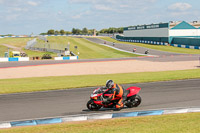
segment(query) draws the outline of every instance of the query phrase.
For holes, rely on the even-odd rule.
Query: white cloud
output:
[[[28,11],[28,9],[26,8],[15,7],[10,9],[13,11],[18,11],[19,12]]]
[[[37,6],[39,4],[37,2],[29,1],[28,0],[27,4],[33,6]]]
[[[24,1],[22,0],[0,0],[0,3],[5,6],[8,7],[12,7],[10,6],[15,7],[23,5]]]
[[[70,3],[82,3],[93,2],[91,0],[69,0]],[[94,1],[95,0],[93,0],[93,1]]]
[[[4,1],[5,0],[0,0],[0,4],[2,4]]]
[[[11,7],[15,7],[28,6],[26,5],[32,6],[36,6],[38,5],[43,1],[45,0],[39,0],[35,1],[37,0],[34,1],[28,0],[29,1],[25,0],[0,0],[0,4],[5,6],[9,7],[13,6]]]
[[[78,19],[81,18],[81,15],[79,14],[71,17],[74,19]]]
[[[175,3],[171,5],[167,8],[170,10],[174,10],[177,11],[175,10],[180,11],[185,11],[193,7],[189,4],[187,3]]]
[[[170,15],[174,17],[182,16],[190,14],[189,12],[172,12]]]
[[[107,13],[121,13],[125,14],[126,13],[141,13],[149,10],[154,7],[153,6],[154,3],[158,1],[156,0],[140,0],[142,1],[134,0],[124,0],[126,1],[118,0],[69,0],[67,1],[71,4],[87,4],[93,12],[99,13],[99,11],[110,11]]]
[[[84,11],[86,12],[82,12],[71,17],[73,19],[79,19],[83,16],[86,15],[90,15],[91,12],[89,11]]]
[[[98,10],[107,11],[111,11],[113,9],[109,6],[107,6],[100,4],[96,4],[98,5],[94,5],[94,8]]]
[[[125,5],[120,5],[121,8],[126,8],[131,6],[127,5],[123,4]]]
[[[62,15],[62,11],[58,11],[58,15]]]
[[[13,21],[17,19],[20,15],[18,14],[13,14],[5,16],[5,20],[9,21]]]

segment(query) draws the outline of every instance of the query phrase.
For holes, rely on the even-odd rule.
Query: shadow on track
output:
[[[88,109],[84,109],[81,111],[86,112],[99,112],[112,111],[120,111],[120,110],[116,110],[116,108],[102,108],[97,111],[92,111]],[[125,107],[124,106],[121,110],[124,110],[129,109],[131,108]]]

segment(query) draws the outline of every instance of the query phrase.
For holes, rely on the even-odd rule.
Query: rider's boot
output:
[[[119,104],[120,103],[116,104],[115,112],[116,111],[120,111],[124,106],[124,104],[123,103]]]

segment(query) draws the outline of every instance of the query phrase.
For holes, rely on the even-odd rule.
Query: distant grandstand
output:
[[[122,35],[115,35],[115,38],[118,40],[123,41],[136,42],[143,43],[158,44],[163,45],[172,44],[178,44],[192,46],[198,46],[198,50],[199,49],[200,43],[200,22],[198,21],[194,21],[190,23],[188,23],[184,21],[179,21],[177,22],[171,21],[168,23],[151,24],[147,25],[141,25],[126,27],[124,29],[124,34]]]

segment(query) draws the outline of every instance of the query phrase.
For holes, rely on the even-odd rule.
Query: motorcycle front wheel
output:
[[[128,99],[128,103],[125,105],[129,108],[131,108],[139,106],[142,100],[140,96],[138,95],[134,95],[136,96],[132,96]]]
[[[97,111],[103,106],[95,104],[93,101],[93,100],[90,99],[87,103],[87,108],[92,111]]]

